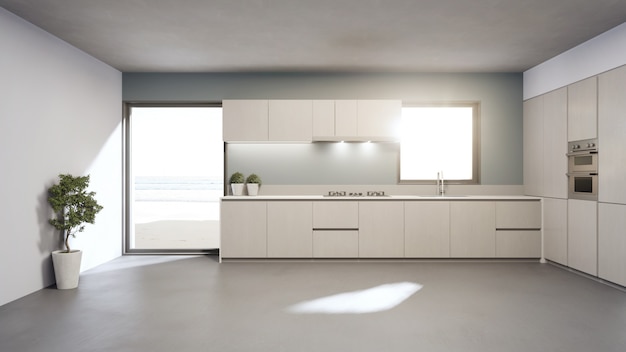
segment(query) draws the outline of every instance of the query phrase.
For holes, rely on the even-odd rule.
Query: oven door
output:
[[[569,182],[568,189],[568,198],[572,199],[591,200],[598,200],[598,177],[597,173],[588,173],[568,173],[568,178]]]
[[[598,154],[595,152],[582,152],[580,153],[568,153],[568,169],[570,173],[584,172],[591,173],[598,171]]]

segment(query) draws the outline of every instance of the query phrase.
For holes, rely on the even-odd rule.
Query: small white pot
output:
[[[254,196],[258,195],[259,188],[259,184],[253,183],[249,184],[247,184],[247,189],[249,197],[250,196]]]
[[[244,184],[242,183],[233,183],[231,184],[232,194],[235,196],[239,196],[243,195]]]
[[[52,256],[57,288],[60,289],[73,289],[78,287],[80,271],[80,267],[82,256],[82,251],[78,250],[74,250],[69,253],[62,251],[56,251],[52,252]]]

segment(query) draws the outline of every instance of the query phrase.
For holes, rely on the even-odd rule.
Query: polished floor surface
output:
[[[621,351],[626,351],[626,292],[552,265],[533,262],[419,262],[231,262],[219,264],[213,256],[183,257],[125,256],[82,274],[79,289],[65,291],[47,288],[0,307],[0,351],[67,351],[273,351],[530,351]],[[421,288],[390,309],[363,313],[348,312],[332,314],[317,312],[300,313],[289,308],[301,303],[343,293],[356,292],[394,283],[414,283]]]

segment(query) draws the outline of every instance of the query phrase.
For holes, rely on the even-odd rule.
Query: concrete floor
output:
[[[524,351],[605,352],[626,350],[626,292],[551,265],[532,262],[267,262],[230,262],[218,264],[214,256],[184,257],[160,257],[126,256],[84,273],[78,289],[65,291],[48,288],[0,307],[0,351],[66,351],[175,351],[430,351]],[[299,302],[394,282],[413,282],[424,287],[391,310],[361,314],[292,314],[286,309]]]

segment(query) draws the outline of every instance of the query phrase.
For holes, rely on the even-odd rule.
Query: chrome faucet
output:
[[[439,171],[437,174],[437,192],[439,196],[444,196],[445,192],[444,181],[443,171]]]

